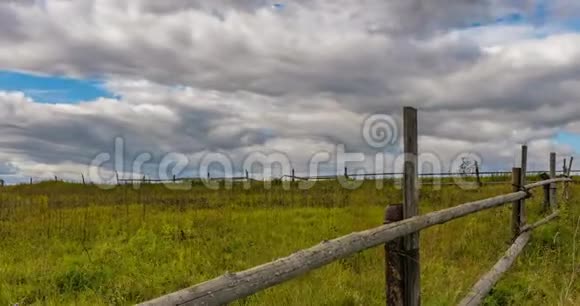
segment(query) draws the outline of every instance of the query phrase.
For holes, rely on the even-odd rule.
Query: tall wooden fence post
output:
[[[479,187],[483,186],[482,185],[482,182],[480,176],[480,172],[479,165],[477,161],[475,161],[475,166],[476,178],[478,186]]]
[[[550,186],[550,191],[549,196],[550,202],[550,206],[554,211],[557,207],[556,190],[556,183],[552,183]],[[550,176],[552,179],[556,178],[556,154],[557,153],[553,152],[550,155]]]
[[[404,177],[403,184],[404,190],[403,197],[404,201],[403,210],[403,218],[406,219],[419,215],[418,204],[418,191],[416,187],[417,180],[418,146],[417,109],[410,107],[404,107],[404,150],[405,154],[404,169]],[[404,300],[404,306],[420,306],[420,265],[419,242],[419,233],[415,232],[403,238],[404,250],[403,252],[404,256],[403,264]]]
[[[543,202],[543,212],[545,212],[549,211],[550,205],[550,185],[544,185],[543,188],[543,193],[544,197]],[[549,179],[549,175],[545,174],[540,176],[542,179],[543,180]]]
[[[521,173],[520,186],[525,186],[527,183],[527,161],[528,149],[527,145],[523,145],[521,148]],[[520,226],[524,226],[527,222],[527,208],[525,203],[525,199],[520,200]]]
[[[569,200],[570,196],[569,182],[565,182],[564,185],[564,196],[567,202]],[[567,171],[564,175],[569,178],[571,177],[572,166],[573,164],[574,158],[573,155],[570,159],[569,165],[568,166]]]
[[[385,244],[385,276],[386,284],[385,293],[387,306],[403,306],[403,294],[404,290],[403,277],[404,272],[402,262],[403,264],[404,257],[402,256],[403,244],[402,238],[398,238]],[[396,204],[394,205],[390,205],[386,208],[385,215],[384,224],[400,221],[403,219],[403,208],[401,204]]]
[[[565,157],[563,160],[563,175],[565,176],[567,172],[567,160]]]
[[[512,235],[514,240],[520,235],[520,231],[522,227],[521,208],[521,204],[522,204],[520,200],[515,200],[512,205]],[[522,187],[521,181],[522,177],[522,173],[521,168],[512,168],[512,184],[514,192],[520,191]]]

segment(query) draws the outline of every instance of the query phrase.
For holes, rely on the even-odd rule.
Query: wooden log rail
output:
[[[531,234],[529,231],[520,235],[506,253],[486,275],[479,280],[468,295],[457,305],[464,306],[473,306],[480,305],[492,288],[499,280],[503,273],[505,273],[513,264],[518,255],[520,254],[528,242]]]
[[[521,233],[506,253],[489,272],[484,275],[474,286],[471,291],[458,305],[461,306],[473,306],[480,305],[484,299],[501,277],[513,264],[518,256],[529,241],[531,233],[531,231],[551,221],[560,216],[560,211],[556,211],[548,216],[538,221],[533,224],[524,226],[521,230]]]
[[[359,232],[355,232],[329,241],[325,241],[313,247],[299,251],[289,256],[237,273],[229,273],[208,281],[158,298],[141,304],[150,306],[157,305],[222,305],[258,292],[289,280],[340,259],[420,231],[424,229],[478,212],[524,199],[530,196],[529,190],[535,188],[560,182],[570,182],[570,178],[554,178],[526,185],[519,191],[482,200],[467,203],[454,207],[418,216]],[[528,240],[523,237],[518,244],[525,244],[521,240]],[[509,263],[511,259],[507,257],[504,262]],[[506,264],[496,267],[501,270]],[[527,235],[525,230],[522,235]],[[486,290],[477,290],[482,292]]]

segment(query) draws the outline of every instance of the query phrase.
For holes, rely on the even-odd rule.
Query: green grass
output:
[[[401,192],[389,186],[377,191],[374,182],[368,182],[360,188],[352,191],[340,188],[335,182],[321,182],[309,191],[286,191],[276,184],[270,191],[256,185],[245,191],[240,184],[228,191],[212,191],[196,185],[189,191],[169,191],[160,186],[145,186],[138,191],[123,187],[105,191],[93,187],[59,183],[0,188],[0,305],[20,304],[59,305],[127,305],[156,297],[223,274],[246,269],[272,260],[332,238],[381,224],[385,205],[401,202]],[[483,273],[490,269],[510,245],[510,205],[483,212],[423,231],[421,237],[423,305],[452,305],[458,302]],[[523,254],[486,300],[486,305],[580,305],[580,276],[574,277],[573,271],[580,272],[580,244],[573,253],[574,232],[580,213],[580,202],[573,197],[580,192],[580,188],[574,186],[570,203],[563,203],[563,217],[535,231]],[[234,303],[234,305],[384,305],[383,248],[375,248],[336,262],[291,281]],[[445,187],[440,191],[423,189],[421,195],[421,213],[436,210],[508,192],[511,186],[493,185],[469,192],[455,187]],[[540,218],[541,189],[528,203],[531,222]]]

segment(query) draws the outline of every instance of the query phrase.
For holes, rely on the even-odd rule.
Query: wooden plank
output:
[[[556,178],[554,179],[549,179],[533,183],[525,185],[524,188],[527,189],[532,189],[543,186],[547,185],[551,185],[552,183],[565,182],[571,182],[572,180],[568,178]]]
[[[560,212],[561,211],[557,210],[550,215],[545,218],[538,221],[531,225],[527,225],[522,228],[522,232],[530,231],[551,221],[556,218],[560,216]]]
[[[472,306],[481,305],[484,299],[501,277],[513,264],[518,255],[521,253],[530,238],[530,232],[525,232],[519,236],[501,259],[495,264],[493,268],[476,283],[470,293],[457,305],[464,306]]]
[[[404,272],[402,263],[404,258],[402,254],[403,246],[402,238],[397,238],[385,244],[385,276],[386,284],[385,293],[387,306],[403,306],[403,294],[404,290],[403,277]],[[403,209],[402,204],[396,204],[394,205],[389,205],[386,209],[385,214],[384,225],[403,220]]]
[[[405,107],[403,111],[404,121],[404,169],[403,192],[403,219],[411,218],[419,214],[418,203],[417,174],[418,156],[418,126],[417,109],[410,107]],[[404,276],[404,306],[420,306],[420,266],[419,243],[419,232],[415,232],[403,238],[404,256],[403,262]]]
[[[211,280],[158,298],[140,305],[220,305],[239,299],[284,282],[340,259],[421,230],[481,211],[503,205],[527,196],[527,192],[517,192],[477,201],[411,218],[359,232],[355,232],[329,241],[325,241],[313,247],[299,251],[289,256],[237,273],[229,273]]]
[[[521,220],[521,204],[521,200],[517,200],[512,203],[512,220],[511,224],[513,239],[515,240],[519,236],[520,232],[520,228],[522,227]],[[512,184],[514,193],[522,189],[521,180],[522,176],[521,175],[521,168],[512,168]]]

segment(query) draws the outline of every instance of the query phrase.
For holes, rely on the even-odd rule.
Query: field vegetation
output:
[[[243,270],[272,260],[329,239],[382,224],[385,205],[401,202],[401,192],[391,184],[378,190],[372,180],[355,190],[344,189],[334,181],[319,182],[309,190],[285,190],[277,183],[268,190],[256,181],[248,191],[236,183],[231,190],[210,190],[196,183],[191,190],[172,191],[160,185],[145,185],[136,190],[128,185],[105,191],[93,186],[54,182],[0,188],[0,305],[127,305],[150,299],[212,278],[229,271]],[[480,276],[492,267],[511,243],[510,224],[510,205],[483,212],[426,230],[421,235],[422,273],[422,295],[424,305],[453,305],[463,297]],[[580,214],[579,187],[572,186],[570,202],[559,200],[564,214],[561,218],[535,231],[523,254],[486,300],[486,305],[580,305],[580,240],[578,226]],[[332,264],[294,280],[235,303],[240,305],[384,305],[383,248],[375,248]],[[421,213],[437,210],[511,191],[511,185],[486,185],[476,190],[465,191],[455,186],[444,186],[440,191],[426,186],[421,191]],[[533,222],[541,217],[541,190],[536,190],[534,198],[528,201],[529,218]]]

